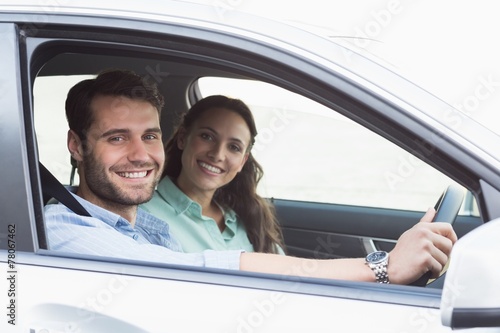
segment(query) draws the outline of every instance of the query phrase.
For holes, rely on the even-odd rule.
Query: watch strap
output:
[[[384,284],[390,284],[387,270],[388,264],[387,259],[382,262],[377,264],[370,263],[368,264],[374,273],[376,278],[376,282]]]
[[[367,265],[371,268],[375,275],[376,282],[384,284],[388,284],[389,283],[388,269],[389,253],[382,251],[376,251],[367,255],[365,259]]]

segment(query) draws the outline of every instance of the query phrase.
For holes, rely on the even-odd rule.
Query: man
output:
[[[304,276],[404,284],[411,283],[429,270],[435,278],[446,263],[456,236],[450,225],[446,223],[425,223],[432,221],[435,211],[429,209],[420,222],[402,235],[389,257],[384,253],[373,256],[376,262],[367,265],[365,258],[326,260],[305,259],[278,255],[237,251],[207,251],[197,254],[182,253],[179,245],[169,233],[168,224],[138,208],[139,204],[147,202],[152,196],[164,165],[164,154],[159,121],[163,100],[157,89],[132,72],[122,71],[109,71],[100,74],[97,78],[80,82],[70,90],[66,103],[66,110],[69,126],[67,145],[72,157],[77,161],[80,183],[76,197],[93,217],[79,216],[61,204],[47,206],[45,212],[49,249],[54,250],[94,255],[170,263]]]

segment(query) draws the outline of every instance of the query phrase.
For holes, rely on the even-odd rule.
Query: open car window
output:
[[[264,177],[258,189],[262,196],[272,198],[421,211],[425,211],[446,186],[456,182],[410,153],[336,112],[309,99],[274,85],[259,81],[219,77],[203,77],[197,81],[202,97],[214,94],[222,94],[241,99],[250,106],[256,120],[259,134],[253,149],[254,155],[264,168]],[[78,184],[78,173],[72,177],[69,151],[66,146],[66,138],[68,127],[64,112],[64,105],[67,92],[75,83],[94,76],[77,74],[71,75],[36,78],[34,88],[35,124],[41,162],[64,184]],[[461,207],[461,214],[479,216],[476,203],[474,199]],[[283,162],[288,166],[283,168]]]
[[[390,251],[401,234],[417,222],[428,207],[434,204],[446,186],[457,183],[450,177],[419,159],[411,150],[401,148],[386,138],[340,113],[334,89],[319,103],[310,86],[301,95],[291,90],[303,83],[299,74],[294,82],[285,83],[278,79],[281,71],[264,78],[260,69],[270,65],[265,61],[254,63],[257,59],[241,57],[241,63],[227,64],[228,54],[210,45],[193,51],[191,41],[185,41],[174,47],[152,48],[142,45],[127,44],[128,39],[122,37],[120,46],[92,41],[57,41],[49,43],[36,37],[29,40],[34,58],[49,45],[60,44],[56,52],[43,61],[32,61],[41,67],[33,69],[33,111],[39,159],[64,185],[78,185],[78,179],[71,179],[71,166],[66,144],[68,129],[64,109],[67,91],[77,82],[93,76],[106,69],[119,67],[132,70],[155,82],[165,97],[166,105],[162,111],[161,124],[164,141],[168,140],[180,117],[197,99],[214,94],[220,94],[241,99],[250,106],[256,119],[259,133],[253,152],[263,166],[265,175],[258,187],[259,193],[274,203],[284,235],[287,254],[310,258],[343,258],[362,257],[374,250]],[[463,209],[463,217],[473,217],[474,224],[466,224],[460,234],[465,234],[477,224],[477,211]],[[378,131],[391,130],[378,123]],[[369,107],[359,111],[371,116]],[[163,43],[152,38],[144,43]],[[203,55],[203,51],[212,56],[209,61]],[[350,113],[349,108],[345,106],[343,113]]]
[[[33,90],[34,100],[34,119],[39,151],[39,159],[63,185],[70,185],[72,173],[70,161],[70,154],[67,148],[67,133],[69,129],[64,108],[67,94],[70,88],[77,83],[83,80],[95,77],[95,75],[83,75],[75,74],[75,75],[36,77]],[[77,185],[79,181],[77,172],[74,176],[73,184]]]
[[[441,172],[430,166],[421,159],[342,115],[312,100],[276,86],[259,81],[217,77],[202,77],[198,82],[202,97],[214,94],[227,94],[233,97],[242,99],[250,105],[257,123],[258,133],[253,150],[255,156],[264,169],[264,177],[258,189],[261,195],[272,198],[407,210],[425,211],[446,186],[457,183]],[[461,214],[479,216],[475,201],[466,202],[461,210]]]

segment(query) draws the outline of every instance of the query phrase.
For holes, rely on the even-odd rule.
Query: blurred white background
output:
[[[500,67],[499,63],[500,55],[497,38],[500,27],[498,16],[498,1],[492,0],[471,1],[467,0],[354,0],[314,0],[300,1],[276,0],[189,0],[193,2],[212,5],[215,10],[235,10],[247,12],[290,22],[328,29],[330,35],[358,37],[352,41],[356,46],[364,48],[394,66],[406,77],[449,103],[496,132],[500,134]]]

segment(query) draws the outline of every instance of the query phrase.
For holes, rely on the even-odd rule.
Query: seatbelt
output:
[[[42,193],[46,196],[57,199],[61,203],[78,215],[87,216],[91,216],[85,208],[75,198],[52,174],[40,161],[39,164],[40,176],[42,188]]]

